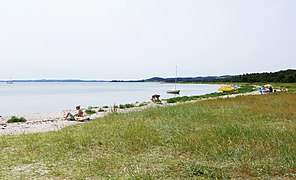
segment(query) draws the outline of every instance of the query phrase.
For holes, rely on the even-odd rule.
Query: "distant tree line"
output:
[[[176,80],[178,83],[182,83],[209,82],[250,82],[248,83],[257,82],[275,82],[288,83],[292,83],[296,82],[296,70],[288,69],[289,70],[284,70],[276,72],[264,73],[255,73],[232,76],[231,75],[217,76],[195,77],[184,77],[170,78],[154,77],[149,79],[137,80],[131,80],[127,81],[119,80],[114,80],[110,82],[161,82],[174,83]]]
[[[217,79],[213,81],[216,82],[251,82],[275,82],[288,83],[292,83],[296,82],[296,70],[288,69],[288,70],[266,73],[268,72],[262,73],[256,73],[246,74],[235,76],[229,78],[221,79]]]

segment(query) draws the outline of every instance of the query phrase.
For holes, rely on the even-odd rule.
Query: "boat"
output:
[[[169,90],[165,91],[169,94],[179,94],[180,92],[180,90],[178,89],[176,89],[177,79],[177,65],[176,68],[176,72],[175,81],[175,85],[174,89]]]
[[[10,80],[6,81],[7,84],[13,84],[13,80],[12,80],[10,75]]]
[[[220,86],[222,87],[218,88],[219,91],[226,92],[230,92],[235,91],[235,88],[230,86]]]
[[[172,94],[179,94],[180,92],[180,90],[174,89],[170,90],[167,90],[167,93]]]

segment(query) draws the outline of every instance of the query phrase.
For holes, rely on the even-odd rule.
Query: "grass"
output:
[[[97,113],[96,112],[96,111],[92,109],[87,109],[86,108],[85,113],[89,115]]]
[[[118,114],[114,113],[94,121],[65,128],[60,131],[22,135],[0,136],[0,174],[3,179],[139,179],[227,179],[231,178],[244,179],[256,178],[261,179],[292,179],[296,177],[296,94],[272,94],[271,95],[245,96],[234,98],[218,99],[174,106],[152,108],[137,112]]]
[[[121,109],[132,108],[136,106],[133,104],[120,104],[119,107]]]
[[[147,106],[149,104],[146,102],[142,102],[144,103],[141,103],[137,106],[140,107]]]
[[[101,108],[97,111],[100,112],[106,112],[106,110],[102,108]]]

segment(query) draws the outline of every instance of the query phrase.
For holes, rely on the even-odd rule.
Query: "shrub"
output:
[[[21,117],[12,116],[7,122],[7,123],[11,123],[22,122],[26,122],[27,120],[25,118]]]
[[[146,106],[149,104],[145,102],[144,102],[140,104],[139,103],[139,107]]]
[[[120,104],[119,107],[120,109],[131,108],[135,107],[135,105],[131,104],[122,104],[124,105]]]
[[[101,108],[97,111],[100,112],[105,112],[107,111]]]
[[[86,108],[85,113],[89,115],[92,114],[96,113],[96,111],[91,109],[87,109]]]
[[[170,98],[166,100],[167,102],[168,103],[184,102],[198,99],[200,97],[198,96],[185,96],[181,97],[178,97]]]
[[[158,100],[154,101],[154,103],[159,104],[160,104],[161,106],[162,102],[161,100]]]
[[[240,87],[237,91],[237,93],[241,93],[252,92],[254,90],[254,86],[248,85],[247,85]]]

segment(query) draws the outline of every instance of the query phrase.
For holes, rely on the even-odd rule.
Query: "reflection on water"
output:
[[[124,83],[98,82],[96,83],[20,83],[8,84],[4,83],[0,84],[0,109],[1,107],[0,115],[4,116],[9,115],[16,115],[41,112],[53,112],[68,109],[72,109],[79,104],[83,107],[94,106],[99,106],[119,104],[149,101],[152,94],[161,94],[161,99],[179,96],[187,96],[204,94],[218,91],[217,90],[220,85],[194,84],[178,84],[177,88],[181,90],[180,95],[167,94],[166,91],[175,87],[173,84],[149,83]]]

